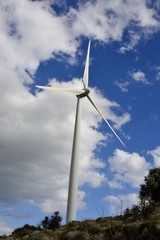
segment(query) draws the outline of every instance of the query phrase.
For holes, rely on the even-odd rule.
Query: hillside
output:
[[[6,237],[0,237],[0,239],[11,240],[160,240],[160,209],[158,206],[154,211],[145,218],[142,218],[142,216],[137,217],[136,215],[129,216],[125,215],[114,217],[99,218],[95,220],[87,220],[80,222],[75,221],[70,223],[66,225],[60,226],[58,229],[54,230],[43,229],[43,230],[38,229],[32,226],[26,225],[24,227],[16,229],[10,236]]]

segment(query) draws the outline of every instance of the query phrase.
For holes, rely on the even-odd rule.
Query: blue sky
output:
[[[120,0],[82,1],[69,1],[44,0],[40,1],[25,0],[21,1],[0,1],[0,59],[1,85],[0,96],[1,100],[0,113],[0,130],[1,134],[0,145],[0,234],[8,233],[17,227],[22,226],[26,223],[37,225],[44,216],[49,215],[58,210],[65,219],[70,161],[76,104],[76,97],[72,95],[37,90],[36,85],[46,85],[64,87],[82,88],[82,78],[88,42],[91,38],[90,71],[89,78],[90,94],[99,108],[108,120],[125,144],[126,148],[117,140],[105,123],[87,100],[83,99],[81,142],[81,151],[79,175],[79,187],[77,205],[77,220],[118,214],[127,207],[138,202],[139,186],[150,169],[160,165],[160,145],[159,141],[160,123],[159,101],[160,79],[160,49],[159,45],[160,31],[159,17],[160,9],[159,1],[144,0],[124,1]]]

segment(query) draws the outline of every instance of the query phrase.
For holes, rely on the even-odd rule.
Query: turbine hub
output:
[[[87,88],[83,90],[85,91],[84,92],[78,95],[77,96],[77,97],[82,98],[86,97],[90,92],[91,91]]]

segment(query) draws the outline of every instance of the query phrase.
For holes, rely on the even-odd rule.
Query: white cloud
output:
[[[141,83],[148,84],[149,83],[147,79],[146,78],[145,73],[141,71],[136,71],[138,72],[134,72],[130,74],[133,79],[138,82],[143,82]]]
[[[7,235],[12,234],[10,233],[14,230],[13,229],[1,220],[0,221],[0,235],[2,236],[3,235]]]
[[[116,129],[120,129],[122,126],[123,125],[130,121],[131,119],[131,115],[129,113],[125,113],[121,116],[117,117],[118,122],[117,120],[115,124],[114,125],[114,126]]]
[[[135,82],[139,83],[143,83],[145,85],[151,84],[150,83],[146,77],[145,73],[139,70],[140,71],[134,71],[129,73],[129,76],[135,81],[123,81],[125,82],[119,81],[115,81],[115,85],[119,88],[120,88],[122,92],[126,92],[126,94],[129,90],[129,86],[134,85]],[[156,78],[158,79],[158,72]]]
[[[117,81],[116,80],[115,85],[120,88],[122,92],[128,92],[128,90],[129,82],[121,82]]]
[[[155,168],[156,167],[160,167],[160,146],[157,146],[156,149],[149,151],[148,150],[148,154],[150,154],[153,158]]]
[[[113,156],[108,159],[109,165],[110,163],[110,169],[111,171],[114,175],[113,179],[109,180],[108,181],[109,186],[118,188],[116,187],[122,188],[123,184],[125,183],[130,184],[131,187],[135,187],[138,188],[140,184],[144,183],[143,182],[144,176],[147,175],[148,171],[151,166],[150,165],[145,159],[145,158],[136,153],[129,153],[125,151],[117,149],[114,152]]]
[[[121,194],[114,196],[116,195],[109,195],[104,198],[104,200],[107,204],[107,207],[110,213],[111,214],[116,215],[120,214],[127,208],[129,208],[133,206],[133,205],[138,203],[139,202],[138,195],[135,193],[130,193],[125,195]]]
[[[159,81],[160,79],[160,66],[156,66],[155,68],[156,74],[156,80]]]
[[[134,30],[129,30],[129,38],[128,42],[122,43],[123,46],[121,48],[120,46],[119,53],[124,54],[128,51],[133,50],[134,48],[137,44],[141,38],[140,34],[137,34],[139,33],[132,31]]]
[[[108,41],[112,40],[119,41],[123,38],[123,34],[125,29],[129,24],[132,29],[133,25],[137,27],[137,30],[130,30],[130,36],[131,42],[128,43],[128,47],[126,46],[122,51],[129,49],[131,49],[136,45],[140,38],[141,30],[146,32],[147,28],[151,31],[155,31],[156,27],[158,27],[159,23],[155,16],[157,15],[156,10],[147,6],[145,0],[141,1],[136,0],[135,2],[129,1],[123,1],[115,0],[114,2],[111,0],[107,1],[103,0],[101,1],[97,1],[91,2],[88,1],[84,4],[79,4],[79,9],[70,9],[68,16],[69,19],[72,23],[73,30],[76,35],[84,35],[88,37],[90,36],[96,39],[104,41]],[[140,33],[138,35],[136,31]]]
[[[156,78],[159,82],[160,78],[160,72],[157,72]]]
[[[69,28],[66,28],[66,21],[65,16],[59,18],[49,5],[49,0],[48,2],[44,1],[34,2],[27,0],[17,2],[16,0],[9,1],[0,1],[1,14],[0,15],[0,24],[1,36],[0,40],[1,56],[1,61],[3,61],[12,68],[17,69],[17,71],[23,71],[27,69],[32,72],[36,71],[40,61],[46,60],[52,57],[59,52],[64,52],[70,55],[74,55],[76,48],[76,42],[71,33]]]

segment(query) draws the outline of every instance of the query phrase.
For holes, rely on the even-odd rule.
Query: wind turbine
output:
[[[82,98],[87,97],[90,102],[98,112],[107,124],[111,130],[120,142],[125,146],[123,142],[111,126],[107,120],[95,104],[89,95],[90,91],[88,88],[89,67],[89,63],[90,47],[91,41],[89,41],[88,45],[88,49],[87,53],[85,66],[82,83],[83,83],[83,89],[58,88],[56,87],[36,86],[36,87],[47,90],[62,92],[74,93],[77,97],[77,102],[76,113],[75,122],[74,133],[72,149],[71,162],[70,171],[69,184],[68,193],[67,210],[66,219],[66,223],[70,222],[76,219],[76,204],[77,200],[78,180],[79,156],[80,142],[80,134],[81,114],[81,108]]]

